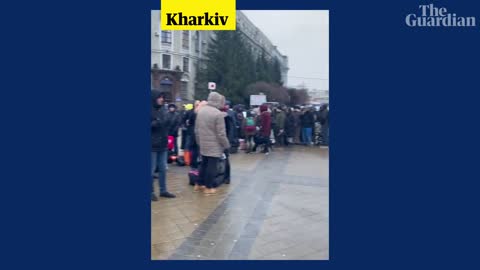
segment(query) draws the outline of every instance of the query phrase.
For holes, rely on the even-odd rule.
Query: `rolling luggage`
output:
[[[213,185],[215,188],[219,186],[224,183],[225,178],[226,166],[226,164],[227,160],[226,155],[218,160],[217,167],[217,175],[215,178]]]
[[[188,174],[189,178],[189,185],[195,185],[195,183],[198,183],[199,179],[199,170],[195,169],[191,169],[193,170],[190,170]]]

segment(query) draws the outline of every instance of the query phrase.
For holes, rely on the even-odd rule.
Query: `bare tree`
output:
[[[253,95],[257,95],[261,93],[267,96],[267,101],[272,102],[277,102],[283,104],[288,104],[290,101],[290,97],[286,88],[282,86],[276,84],[272,84],[264,82],[258,82],[248,85],[246,92],[248,96]]]
[[[309,98],[308,91],[305,89],[300,89],[290,88],[287,90],[290,97],[290,100],[289,105],[291,106],[304,104],[309,102],[310,96]]]

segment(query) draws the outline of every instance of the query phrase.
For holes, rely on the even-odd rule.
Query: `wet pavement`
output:
[[[170,165],[167,177],[168,190],[178,196],[174,199],[161,199],[151,204],[151,222],[152,226],[151,239],[151,254],[153,260],[165,259],[174,260],[329,260],[329,225],[328,148],[295,146],[290,148],[277,148],[269,155],[240,153],[231,155],[232,175],[231,185],[223,185],[218,189],[219,193],[213,196],[206,196],[201,193],[194,193],[192,186],[188,185],[187,173],[190,168]]]

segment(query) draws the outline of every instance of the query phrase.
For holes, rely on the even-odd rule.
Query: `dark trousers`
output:
[[[328,131],[329,127],[327,126],[322,126],[321,128],[321,132],[323,139],[323,144],[325,145],[329,145],[329,129]]]
[[[196,169],[198,169],[198,162],[199,152],[199,148],[197,144],[195,144],[191,147],[190,152],[191,150],[191,168]]]
[[[277,145],[283,146],[285,143],[285,132],[279,133],[279,130],[278,130],[274,133],[276,134],[275,138]]]
[[[284,142],[285,146],[289,146],[290,144],[289,139],[292,137],[288,137],[287,134],[284,136]]]
[[[188,135],[186,135],[185,148],[186,149],[191,152],[191,160],[190,167],[193,169],[198,169],[198,168],[199,147],[195,140],[194,135],[190,134]]]
[[[269,150],[271,147],[271,142],[270,137],[266,137],[259,135],[261,136],[257,136],[255,141],[255,145],[252,151],[255,152],[256,152],[257,146],[264,145],[262,152],[265,153],[269,152]]]
[[[294,132],[294,138],[293,143],[296,144],[300,144],[301,142],[301,128],[300,126],[296,126]]]
[[[247,153],[251,152],[254,144],[254,135],[246,135],[246,139],[245,141],[246,147],[246,151]]]
[[[175,155],[178,156],[178,137],[176,136],[174,136],[174,150],[173,150]]]
[[[199,184],[202,185],[206,186],[206,188],[213,188],[215,178],[216,178],[218,171],[217,173],[218,167],[218,162],[219,158],[218,157],[214,157],[202,156],[202,161],[200,171],[199,180]]]
[[[180,149],[184,150],[186,148],[187,132],[187,131],[182,129],[181,132],[181,144]]]

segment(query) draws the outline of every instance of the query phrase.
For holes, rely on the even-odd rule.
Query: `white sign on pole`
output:
[[[266,99],[266,95],[250,95],[250,105],[253,106],[258,106],[262,105],[262,104],[267,102]]]
[[[215,90],[216,88],[216,83],[214,82],[208,82],[208,89],[211,90]]]

